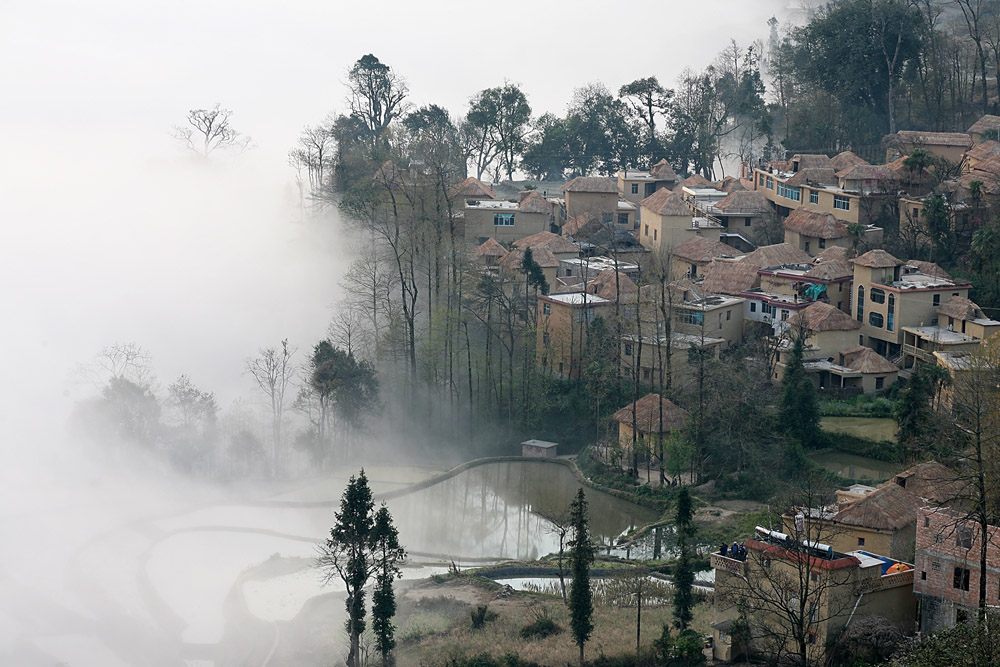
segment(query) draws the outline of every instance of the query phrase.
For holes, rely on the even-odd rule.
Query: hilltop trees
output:
[[[340,579],[345,587],[348,618],[345,625],[350,640],[347,667],[360,667],[359,642],[366,625],[365,585],[376,576],[375,606],[373,620],[384,665],[388,665],[388,656],[394,645],[391,620],[396,608],[391,582],[399,576],[398,565],[405,557],[405,552],[398,542],[398,535],[385,505],[374,513],[374,501],[363,468],[357,476],[352,476],[341,498],[340,509],[335,514],[335,523],[325,544],[320,547],[316,565],[323,574],[326,583],[335,578]]]
[[[508,179],[512,179],[514,170],[518,167],[518,159],[523,152],[530,127],[531,108],[523,91],[515,84],[508,82],[501,86],[482,90],[473,97],[462,127],[470,157],[473,161],[477,178],[481,178],[490,169],[495,180],[505,173]]]
[[[405,101],[408,91],[405,81],[390,67],[371,54],[367,54],[358,60],[348,72],[348,97],[347,101],[351,116],[359,121],[367,134],[368,141],[373,150],[385,145],[385,134],[390,125],[405,109]]]

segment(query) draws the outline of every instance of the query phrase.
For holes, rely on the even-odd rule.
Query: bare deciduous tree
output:
[[[282,441],[282,418],[287,409],[285,395],[295,370],[292,360],[297,348],[289,346],[287,337],[281,343],[280,347],[270,347],[259,349],[258,356],[246,360],[246,372],[251,375],[259,390],[270,401],[272,422],[272,458],[273,474],[276,478],[280,473]]]
[[[212,109],[193,109],[188,112],[186,119],[188,126],[179,125],[174,127],[173,136],[187,148],[206,158],[216,150],[229,150],[239,154],[251,147],[251,138],[232,127],[230,119],[233,112],[217,103]]]

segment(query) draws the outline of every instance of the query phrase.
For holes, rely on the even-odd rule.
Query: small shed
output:
[[[553,458],[557,456],[557,443],[534,439],[530,439],[521,443],[522,451],[522,456],[527,457]]]

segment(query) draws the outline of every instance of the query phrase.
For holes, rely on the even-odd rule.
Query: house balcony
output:
[[[742,577],[746,577],[746,562],[721,555],[717,553],[712,553],[710,561],[712,568],[716,570],[724,570],[732,574],[737,575]]]
[[[902,352],[904,356],[911,356],[923,362],[931,364],[935,364],[935,359],[932,351],[922,349],[914,345],[904,343],[902,346]]]
[[[911,568],[907,570],[870,578],[860,582],[858,593],[869,593],[904,586],[908,586],[912,587],[914,579],[914,574],[915,570]]]

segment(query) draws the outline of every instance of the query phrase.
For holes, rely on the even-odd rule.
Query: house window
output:
[[[893,294],[889,294],[888,298],[887,321],[887,331],[894,331],[894,320],[895,302],[895,298]]]
[[[857,292],[857,307],[856,316],[858,321],[863,323],[864,305],[864,286],[859,285]]]
[[[658,230],[656,229],[653,230],[653,235],[654,241],[657,240],[657,236]]]
[[[774,185],[774,182],[772,177],[768,176],[766,179],[766,188],[769,189],[773,189]]]
[[[818,192],[814,191],[810,191],[809,196],[809,203],[812,204],[818,204]]]
[[[857,540],[858,546],[865,546],[865,538],[863,537],[858,537]]]
[[[884,388],[884,377],[876,377],[875,382],[875,388],[876,390],[880,390]]]
[[[760,186],[764,186],[765,181],[764,179],[764,175],[759,173],[758,178],[758,183]]]
[[[723,326],[723,317],[721,313],[719,314],[718,329],[722,330]]]
[[[728,310],[726,312],[726,320],[729,321],[731,320],[731,312],[732,311]]]
[[[810,251],[810,242],[808,241],[806,241],[804,245],[804,251],[807,253],[811,252]]]
[[[551,313],[551,305],[548,303],[543,303],[543,314],[548,315]]]
[[[680,310],[678,319],[681,323],[686,324],[702,325],[703,321],[703,313],[699,311]]]
[[[778,195],[794,201],[800,201],[800,190],[798,187],[788,186],[780,182],[777,185],[777,193]]]
[[[818,583],[820,581],[820,577],[819,573],[815,572],[810,572],[810,581],[814,583]]]
[[[869,315],[869,324],[874,327],[881,328],[883,327],[884,321],[882,314],[875,312],[871,312]]]
[[[766,558],[762,558],[760,561],[760,564],[762,568],[770,568],[771,563],[770,559]]]
[[[932,571],[940,571],[941,566],[939,561],[932,561],[931,566]]]
[[[929,527],[930,521],[929,522],[929,517],[924,517],[924,519],[923,526],[926,527],[924,528]]]
[[[605,224],[611,223],[613,219],[613,214],[609,212],[606,212],[602,213],[602,222]]]
[[[921,570],[921,579],[922,581],[926,581],[926,571]]]
[[[514,214],[510,213],[494,213],[494,226],[514,226]]]
[[[750,310],[750,312],[756,312],[756,303],[754,302],[750,302],[749,306]]]
[[[961,548],[968,549],[972,549],[972,530],[967,526],[959,526],[956,533],[956,546]]]
[[[633,183],[632,185],[631,183],[631,193],[634,194],[638,194],[639,192],[639,186],[637,183]]]
[[[872,288],[870,292],[870,300],[874,303],[880,304],[885,302],[885,294],[884,290],[877,288]]]
[[[934,294],[933,297],[932,302],[935,307],[940,305],[940,294]]]
[[[782,310],[781,313],[781,320],[784,321],[788,319],[789,317],[790,311],[786,310]]]
[[[632,344],[628,343],[624,344],[624,355],[629,357],[632,356],[633,348]]]
[[[821,250],[826,248],[826,241],[823,237],[818,240],[818,246]]]
[[[850,210],[850,202],[849,198],[842,196],[838,195],[834,195],[834,208],[840,210]]]
[[[648,237],[649,235],[649,225],[647,224],[648,225],[644,225],[644,235]]]
[[[953,588],[965,591],[970,591],[970,569],[955,567],[954,569]]]
[[[543,344],[547,346],[550,344],[550,336],[549,332],[543,332]]]
[[[750,217],[745,217],[744,225],[745,227],[749,227],[751,226],[752,218]]]
[[[618,213],[618,224],[626,226],[629,224],[629,217],[627,213]]]
[[[644,368],[643,371],[643,379],[647,379],[646,380],[650,379],[651,375],[651,370],[648,368]]]

